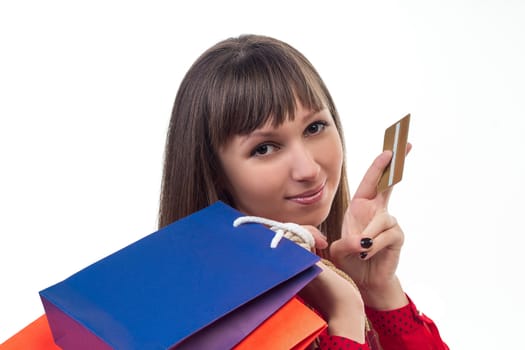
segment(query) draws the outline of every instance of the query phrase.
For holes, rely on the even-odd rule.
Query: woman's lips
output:
[[[295,202],[301,204],[308,205],[316,203],[321,200],[322,196],[323,196],[325,184],[323,184],[323,185],[314,190],[308,191],[298,195],[290,197],[287,197],[287,199]]]

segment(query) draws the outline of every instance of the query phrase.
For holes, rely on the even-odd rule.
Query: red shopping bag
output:
[[[60,350],[60,348],[54,343],[52,334],[48,324],[47,317],[44,315],[38,318],[6,341],[0,345],[0,350],[20,350],[24,349],[33,350]]]
[[[285,350],[302,350],[312,343],[315,339],[327,326],[326,322],[318,315],[295,297],[280,309],[251,333],[236,346],[233,350],[256,350],[260,349]]]

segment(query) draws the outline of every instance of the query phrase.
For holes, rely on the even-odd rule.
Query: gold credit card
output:
[[[402,178],[407,144],[410,119],[410,113],[385,130],[383,150],[391,150],[393,153],[391,161],[384,171],[379,180],[377,188],[378,193],[379,193],[398,183]]]

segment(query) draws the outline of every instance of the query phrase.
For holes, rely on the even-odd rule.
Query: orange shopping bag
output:
[[[302,350],[312,343],[315,339],[327,326],[326,322],[318,315],[295,297],[294,297],[238,344],[233,350],[255,350],[259,349],[286,350]]]
[[[42,315],[34,321],[0,345],[0,350],[20,350],[24,349],[33,350],[61,350],[54,342],[52,334],[48,324],[46,316]]]

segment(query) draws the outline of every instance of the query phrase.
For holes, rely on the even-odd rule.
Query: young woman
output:
[[[159,217],[160,228],[220,199],[246,214],[284,222],[293,222],[307,227],[315,237],[317,254],[327,259],[319,264],[324,271],[301,292],[301,297],[326,319],[329,329],[318,339],[317,346],[322,349],[340,348],[351,349],[448,349],[433,322],[419,312],[404,292],[395,273],[404,237],[402,230],[387,208],[391,190],[377,194],[376,185],[381,173],[391,159],[391,152],[384,152],[376,158],[350,201],[344,159],[343,132],[338,114],[329,92],[315,69],[303,55],[287,44],[269,37],[246,35],[221,41],[201,55],[186,74],[176,96],[167,138]],[[330,261],[352,278],[355,284],[330,267]],[[373,331],[367,331],[367,318],[373,326]]]

